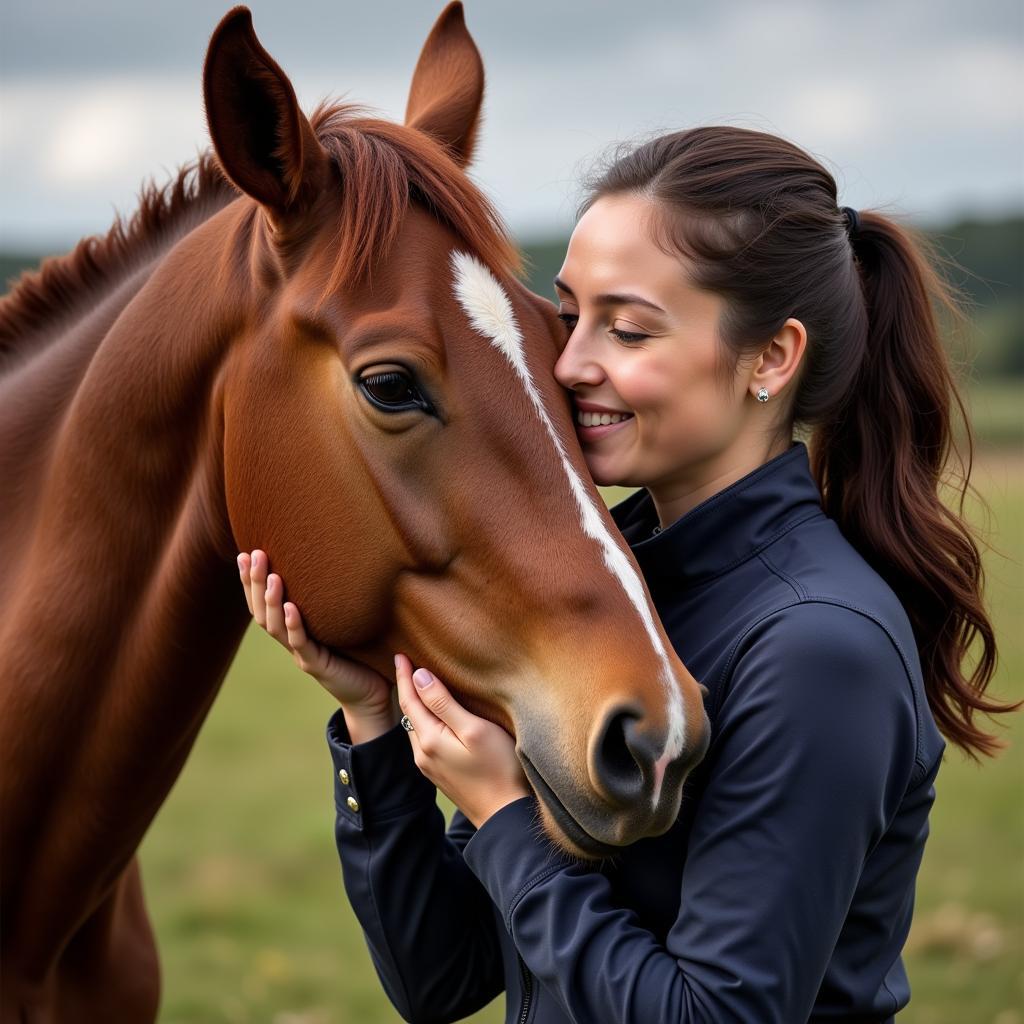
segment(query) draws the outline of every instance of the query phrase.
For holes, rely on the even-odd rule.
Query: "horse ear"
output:
[[[479,121],[484,89],[484,71],[480,55],[465,25],[462,4],[456,0],[447,6],[437,20],[424,45],[413,76],[405,117],[406,125],[427,133],[442,143],[461,166],[467,166],[471,160]]]
[[[260,43],[254,31],[250,10],[236,6],[224,17],[212,35],[205,62],[203,80],[206,117],[215,152],[225,173],[240,189],[268,208],[271,215],[282,215],[297,208],[315,183],[319,182],[328,159],[305,116],[299,108],[291,81]]]

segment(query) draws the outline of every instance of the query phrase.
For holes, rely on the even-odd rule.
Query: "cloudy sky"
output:
[[[1024,209],[1024,7],[1019,0],[726,0],[720,3],[647,0],[466,0],[467,22],[484,57],[488,78],[484,128],[474,172],[522,239],[557,234],[571,226],[578,175],[611,141],[693,124],[727,123],[780,133],[817,155],[837,174],[842,204],[896,208],[927,224],[962,214],[991,215]],[[230,3],[195,0],[159,4],[122,0],[7,0],[0,9],[0,240],[5,249],[66,246],[85,233],[107,230],[114,210],[129,211],[144,177],[162,181],[209,143],[201,106],[201,68],[208,37]],[[273,0],[250,0],[257,34],[290,76],[306,110],[327,94],[365,101],[396,120],[402,116],[410,73],[442,0]]]

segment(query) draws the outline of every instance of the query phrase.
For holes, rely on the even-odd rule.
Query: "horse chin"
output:
[[[519,756],[526,775],[539,801],[544,828],[552,842],[570,856],[586,860],[597,860],[617,854],[623,844],[617,845],[606,842],[592,835],[568,810],[526,755],[520,751]]]

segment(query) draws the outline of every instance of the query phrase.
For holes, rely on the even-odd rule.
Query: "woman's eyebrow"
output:
[[[619,305],[632,304],[639,305],[664,314],[665,310],[643,297],[629,293],[605,293],[595,297],[595,302],[600,305]],[[575,298],[573,291],[557,275],[554,279],[554,287]]]

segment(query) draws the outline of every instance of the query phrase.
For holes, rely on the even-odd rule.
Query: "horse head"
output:
[[[390,676],[395,650],[435,669],[469,708],[509,729],[553,840],[577,854],[593,856],[668,828],[678,813],[684,775],[705,750],[707,728],[698,685],[673,653],[636,566],[589,477],[575,436],[570,402],[551,374],[565,335],[552,306],[519,283],[515,252],[491,207],[467,177],[483,99],[483,67],[457,3],[451,3],[433,28],[414,72],[404,125],[374,119],[350,106],[322,106],[308,119],[299,108],[290,80],[259,43],[246,8],[231,10],[211,38],[203,77],[207,117],[217,159],[248,205],[233,229],[244,233],[244,266],[225,267],[239,296],[236,335],[223,371],[224,482],[230,525],[239,549],[264,548],[317,638]]]

